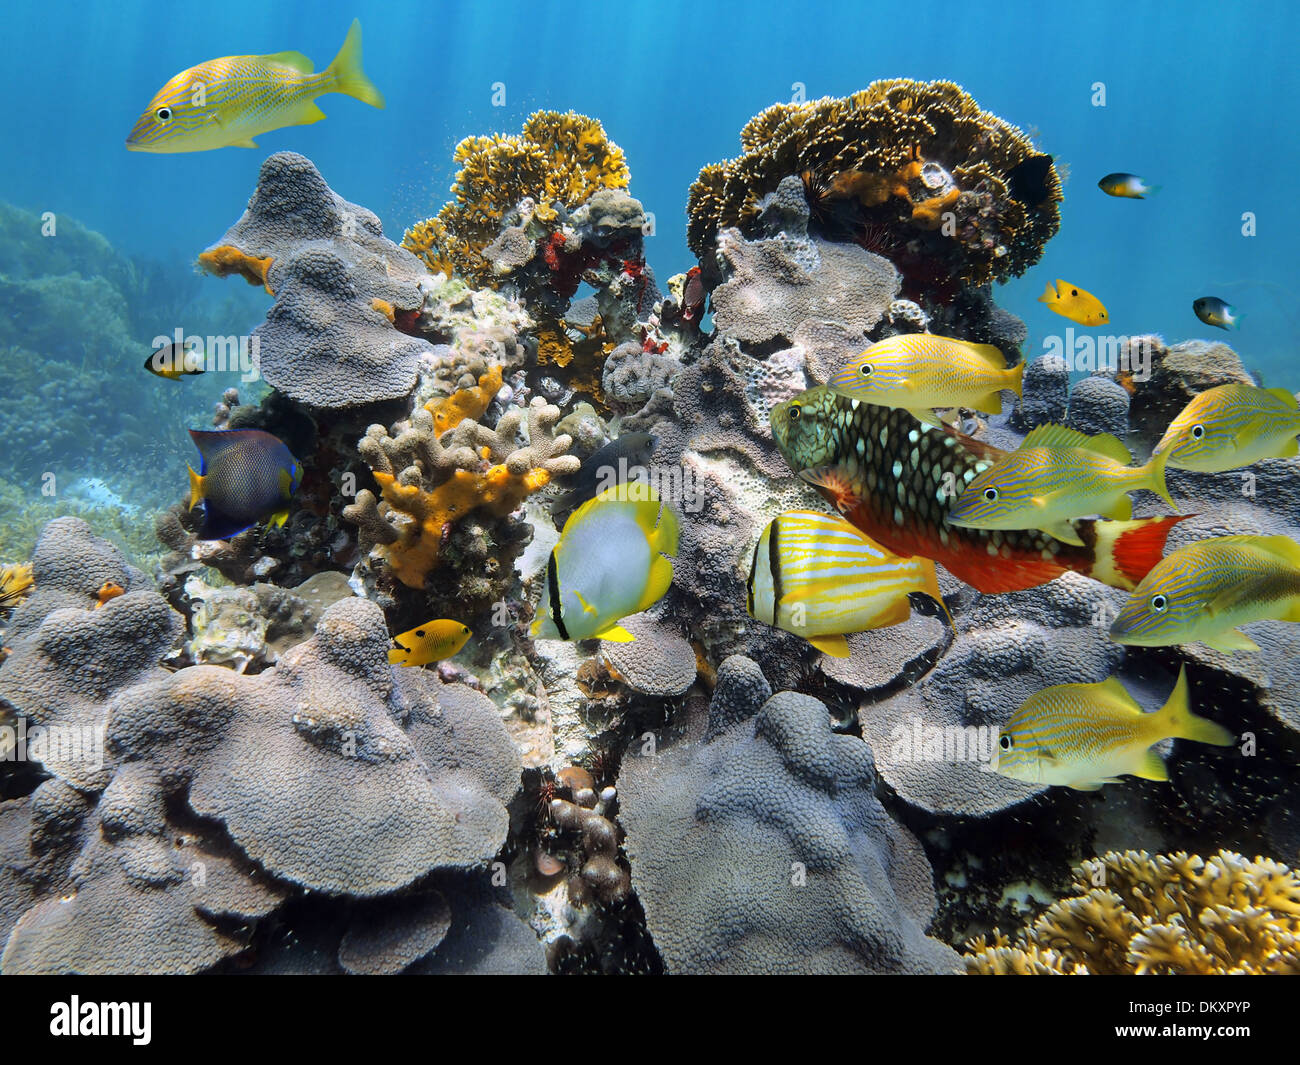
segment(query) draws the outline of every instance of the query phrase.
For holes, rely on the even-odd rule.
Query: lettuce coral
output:
[[[1074,887],[1078,894],[1055,902],[1013,941],[1001,933],[975,939],[966,958],[968,972],[979,974],[1300,974],[1300,874],[1279,862],[1259,857],[1252,861],[1225,849],[1207,860],[1184,852],[1154,856],[1142,851],[1111,852],[1076,866]]]

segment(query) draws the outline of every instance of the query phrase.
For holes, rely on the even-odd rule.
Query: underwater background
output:
[[[108,760],[89,770],[74,757],[0,763],[0,936],[5,972],[1275,972],[1300,970],[1300,648],[1285,612],[1249,620],[1258,648],[1178,642],[1123,649],[1105,633],[1159,552],[1218,535],[1292,536],[1300,525],[1297,461],[1281,450],[1239,473],[1169,472],[1183,522],[1151,491],[1138,496],[1137,537],[1106,560],[1092,524],[1046,583],[1000,583],[984,558],[911,589],[931,601],[823,642],[761,619],[754,576],[778,512],[839,508],[848,490],[802,452],[790,413],[850,350],[803,331],[802,303],[770,278],[814,259],[820,313],[838,304],[852,338],[945,329],[1026,363],[1021,413],[971,419],[965,483],[1044,422],[1115,434],[1143,457],[1187,400],[1224,381],[1300,391],[1296,175],[1294,9],[1288,2],[889,4],[520,3],[44,4],[18,0],[5,10],[0,128],[0,349],[10,374],[0,398],[0,564],[35,566],[35,589],[5,570],[0,720],[108,726]],[[935,278],[905,259],[887,222],[849,239],[810,170],[734,175],[744,222],[690,220],[687,198],[702,169],[741,154],[740,130],[771,105],[847,97],[882,79],[952,82],[1017,134],[962,150],[1051,156],[1052,178],[1027,210],[1054,216],[1012,248],[1021,276]],[[1171,768],[1067,781],[919,765],[924,728],[999,730],[1012,710],[1048,685],[1121,679],[1134,704],[1150,712],[1179,699],[1187,673],[1193,709],[1219,726],[1160,735]],[[364,26],[364,67],[386,107],[324,95],[325,120],[259,133],[256,147],[159,154],[126,150],[133,123],[172,74],[214,57],[297,50],[325,69],[355,18]],[[540,111],[605,160],[599,177],[556,213],[505,205],[497,264],[409,232],[452,200],[466,137],[516,134]],[[650,570],[623,612],[564,617],[556,551],[602,450],[680,473],[681,531],[640,511],[590,529],[591,566],[636,569],[628,543],[677,556],[671,591]],[[1106,335],[1156,338],[1154,382],[1044,363],[1067,324],[1039,295],[1060,277],[1104,302]],[[254,523],[197,524],[196,468],[219,461],[188,429],[263,430],[241,462],[281,485]],[[212,372],[170,381],[143,368],[158,335],[237,336],[311,318],[319,333],[270,340],[263,381]],[[1167,886],[1175,911],[1136,912],[1146,944],[1132,954],[1063,950],[1058,929],[1087,925],[1097,887]],[[344,223],[324,260],[292,269],[296,232],[275,228],[274,196]],[[1186,955],[1171,945],[1206,908],[1250,896],[1264,931],[1215,931]],[[904,423],[873,420],[835,407],[862,464]],[[899,503],[921,512],[950,455],[912,450],[919,487]],[[321,356],[342,336],[393,353],[393,370]],[[1097,181],[1119,171],[1161,187],[1147,200],[1104,195]],[[1229,333],[1192,311],[1201,296],[1222,297],[1242,319]],[[277,831],[311,809],[311,840]],[[212,888],[184,878],[195,861],[212,870]],[[887,107],[921,108],[900,88]],[[702,823],[744,825],[714,839]]]

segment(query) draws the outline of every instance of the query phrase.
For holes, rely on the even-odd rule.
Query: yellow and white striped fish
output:
[[[1101,683],[1053,685],[1031,696],[1013,714],[1001,731],[990,768],[1013,779],[1091,791],[1126,774],[1157,781],[1169,780],[1164,760],[1150,748],[1156,743],[1172,737],[1220,746],[1232,744],[1233,736],[1225,727],[1191,713],[1184,666],[1170,697],[1161,710],[1147,715],[1114,676]]]
[[[1202,539],[1176,550],[1157,563],[1135,589],[1110,628],[1111,639],[1127,645],[1162,646],[1199,642],[1220,651],[1258,651],[1258,645],[1235,626],[1261,620],[1300,622],[1300,544],[1286,536],[1237,535]]]
[[[833,658],[850,656],[844,634],[891,626],[907,620],[910,615],[909,593],[924,593],[937,602],[947,615],[932,561],[919,557],[903,557],[892,554],[838,516],[817,511],[791,511],[782,513],[766,526],[755,547],[747,583],[747,610],[754,618],[802,637]]]
[[[136,123],[126,142],[128,150],[161,153],[203,151],[228,146],[255,148],[254,136],[287,126],[311,124],[326,117],[313,100],[325,93],[344,93],[380,109],[384,107],[384,99],[362,70],[361,28],[355,19],[337,56],[327,69],[317,74],[310,59],[299,52],[224,57],[201,63],[174,76],[163,86]]]
[[[1300,433],[1300,407],[1294,394],[1283,388],[1264,389],[1241,383],[1230,383],[1209,389],[1195,396],[1170,424],[1156,448],[1156,453],[1169,451],[1168,466],[1201,472],[1216,473],[1247,466],[1263,459],[1289,457],[1300,454],[1297,438]]]

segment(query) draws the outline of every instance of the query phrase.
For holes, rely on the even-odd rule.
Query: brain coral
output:
[[[477,287],[495,285],[494,259],[504,253],[501,244],[494,248],[493,257],[485,257],[484,249],[498,241],[506,215],[527,198],[540,222],[556,218],[557,207],[573,211],[600,189],[626,189],[630,177],[621,148],[609,141],[599,121],[573,112],[537,111],[526,122],[520,135],[471,136],[457,144],[453,161],[461,166],[451,189],[453,197],[435,217],[419,223],[406,233],[403,244],[425,262],[431,272],[453,272]]]
[[[869,747],[856,737],[833,734],[825,706],[810,697],[784,692],[770,698],[754,716],[714,730],[696,714],[685,738],[660,743],[652,754],[636,742],[624,759],[618,787],[634,884],[645,910],[647,923],[669,971],[677,973],[864,973],[957,971],[960,961],[953,950],[923,934],[935,906],[930,867],[915,837],[891,820],[874,795],[875,779]],[[748,694],[714,696],[729,721],[755,690],[735,664],[727,667]]]
[[[417,283],[426,274],[421,262],[409,252],[387,239],[375,214],[334,194],[311,161],[296,153],[282,152],[270,156],[261,168],[258,184],[244,214],[216,244],[199,255],[200,266],[217,275],[239,274],[277,296],[266,322],[255,331],[261,372],[268,384],[312,407],[348,407],[406,396],[415,385],[419,359],[432,352],[432,344],[399,332],[392,323],[395,311],[418,313],[424,299]]]
[[[1280,862],[1257,857],[1253,862],[1225,849],[1207,860],[1184,852],[1153,856],[1143,851],[1110,852],[1075,868],[1075,896],[1055,902],[1013,941],[1000,933],[974,940],[966,959],[969,972],[980,974],[1220,974],[1300,974],[1300,875]]]
[[[389,641],[383,615],[376,605],[360,599],[339,601],[324,612],[312,639],[287,651],[274,668],[250,678],[217,667],[195,666],[121,694],[109,713],[108,743],[121,759],[148,761],[173,786],[188,785],[187,802],[196,813],[219,820],[247,854],[275,876],[315,890],[364,896],[393,892],[435,868],[475,866],[493,857],[507,836],[505,805],[518,785],[519,757],[489,699],[460,685],[443,685],[425,671],[394,669],[386,661]]]
[[[830,235],[887,247],[906,278],[937,286],[949,275],[974,286],[1018,275],[1038,260],[1043,248],[1059,227],[1060,182],[1054,167],[1048,166],[1039,202],[1023,202],[1013,195],[1012,170],[1038,153],[1025,133],[980,107],[955,83],[881,80],[850,96],[774,105],[752,119],[741,132],[742,156],[704,167],[689,193],[688,241],[701,260],[711,253],[716,236],[726,227],[744,228],[756,218],[761,199],[790,175],[801,177],[814,203],[814,215]]]

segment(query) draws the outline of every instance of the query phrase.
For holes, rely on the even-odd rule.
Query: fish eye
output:
[[[1167,607],[1167,598],[1161,594],[1157,594],[1151,598],[1150,604],[1153,610],[1159,613],[1163,613]]]
[[[869,365],[865,364],[860,368],[860,372],[862,376],[869,376],[873,373],[873,368]]]
[[[800,406],[794,404],[789,410],[789,416],[790,420],[798,420],[801,414]]]
[[[1072,289],[1071,291],[1071,295],[1074,296],[1078,296],[1078,293],[1079,294],[1077,289]]]
[[[1194,425],[1191,430],[1191,436],[1195,439],[1201,439],[1205,434],[1205,428],[1201,425]]]
[[[998,494],[997,489],[993,487],[989,487],[984,490],[983,495],[985,499],[991,502],[997,500]]]
[[[1106,320],[1107,317],[1106,312],[1101,312],[1100,317],[1102,320]]]
[[[161,121],[165,122],[169,120],[172,113],[170,109],[171,108],[163,107],[156,110],[156,117]]]
[[[1013,741],[1010,735],[1004,734],[999,738],[999,745],[1002,750],[1010,750],[1013,745]]]

